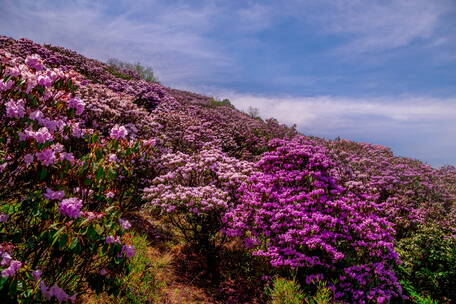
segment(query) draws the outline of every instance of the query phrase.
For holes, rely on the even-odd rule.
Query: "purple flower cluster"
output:
[[[119,243],[120,244],[121,242],[120,237],[116,236],[117,237],[111,236],[107,236],[105,240],[107,244]]]
[[[133,246],[128,245],[124,245],[122,248],[121,252],[128,258],[132,258],[135,254],[135,247]]]
[[[24,117],[25,113],[25,109],[24,107],[25,103],[22,99],[17,101],[11,100],[9,101],[5,104],[6,108],[6,116],[10,118],[20,118]]]
[[[77,87],[82,86],[81,75],[69,70],[49,69],[47,59],[36,55],[29,55],[22,49],[0,37],[0,132],[5,141],[1,140],[0,171],[0,210],[7,210],[8,214],[0,213],[0,221],[4,235],[0,241],[0,270],[3,283],[20,285],[25,292],[20,294],[6,290],[5,300],[33,302],[43,299],[36,291],[38,283],[42,296],[49,301],[76,302],[76,294],[69,296],[63,289],[79,293],[83,288],[87,288],[86,284],[75,284],[82,279],[77,269],[81,263],[95,263],[107,269],[116,279],[125,269],[125,264],[113,263],[121,258],[131,258],[135,252],[135,247],[121,243],[121,236],[132,226],[126,219],[114,220],[123,213],[109,205],[119,206],[119,201],[99,199],[103,192],[111,199],[117,194],[124,199],[131,190],[119,189],[119,182],[126,177],[132,178],[131,167],[139,158],[145,165],[148,157],[145,153],[151,147],[151,138],[143,148],[141,140],[127,138],[128,132],[139,132],[134,125],[126,123],[115,124],[110,139],[108,130],[101,128],[95,131],[86,127],[90,125],[96,126],[97,122],[91,115],[93,110],[79,92]],[[102,226],[106,234],[120,234],[106,238],[106,243],[116,243],[108,254],[100,258],[99,251],[106,244],[100,234],[87,233],[91,228]],[[36,251],[29,253],[24,252],[31,233],[36,237]],[[61,233],[54,235],[60,238],[55,247],[48,235],[55,227],[59,227]],[[99,172],[106,173],[103,185],[99,188],[94,184],[99,181]],[[133,105],[129,108],[137,108],[128,97],[113,94],[117,100],[128,100]],[[3,50],[9,46],[20,53],[19,57]],[[31,275],[25,275],[32,265],[39,265],[40,270],[32,271]],[[79,255],[68,249],[76,244]],[[15,249],[20,261],[10,257]],[[111,163],[107,161],[110,153],[119,157],[110,157]],[[97,202],[83,206],[83,201]],[[89,241],[93,243],[89,246],[79,246]],[[55,283],[50,287],[46,286],[46,281]],[[91,274],[83,274],[82,282]],[[75,259],[74,266],[66,261]],[[102,127],[114,125],[112,121]],[[92,145],[93,138],[100,139]],[[135,192],[140,192],[137,185]],[[123,162],[121,168],[118,163]]]
[[[47,187],[46,192],[44,195],[45,198],[49,200],[60,200],[64,198],[64,191],[54,191],[48,188]]]
[[[69,108],[73,108],[76,110],[75,113],[76,115],[80,115],[84,112],[85,104],[81,99],[77,98],[71,98],[68,102],[68,106]]]
[[[230,226],[227,230],[227,235],[244,237],[246,245],[254,250],[254,254],[269,257],[272,265],[304,268],[308,276],[339,281],[333,287],[339,301],[352,299],[353,303],[362,303],[367,299],[365,293],[372,295],[372,299],[383,297],[389,299],[401,296],[401,288],[391,267],[398,262],[398,257],[394,250],[393,230],[390,223],[375,213],[376,206],[373,202],[363,201],[354,195],[342,194],[344,189],[337,185],[334,177],[334,163],[328,158],[326,150],[298,137],[292,141],[274,140],[270,143],[270,151],[264,154],[257,166],[260,172],[251,176],[248,182],[240,188],[243,202],[225,216]],[[354,269],[360,272],[356,275],[348,277],[345,272]],[[371,265],[376,265],[375,271],[371,271]],[[306,281],[312,281],[309,277]]]
[[[81,214],[82,202],[83,201],[77,198],[69,198],[62,200],[59,204],[59,211],[62,215],[67,216],[71,218],[78,218]]]
[[[56,284],[50,287],[46,286],[46,285],[42,280],[39,285],[41,293],[48,301],[55,297],[55,298],[59,303],[69,301],[72,303],[76,303],[76,294],[72,295],[74,296],[69,296],[65,291]]]
[[[1,213],[0,214],[0,223],[4,223],[8,221],[9,218],[7,214]]]
[[[110,137],[114,139],[125,139],[128,134],[128,130],[123,126],[116,125],[111,129],[110,133]]]
[[[44,69],[43,62],[40,56],[36,54],[30,56],[28,56],[25,61],[25,62],[29,67],[34,69],[38,71],[40,71]]]
[[[22,267],[22,263],[19,261],[15,260],[11,260],[7,268],[1,271],[1,275],[3,278],[7,278],[12,276]],[[2,266],[6,266],[4,265],[3,264],[3,260],[6,258],[3,258],[2,262]]]

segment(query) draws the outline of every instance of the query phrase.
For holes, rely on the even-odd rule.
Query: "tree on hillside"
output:
[[[259,116],[259,112],[258,108],[250,106],[249,105],[248,112],[249,116],[251,116],[253,118],[258,118]]]
[[[151,67],[142,65],[141,63],[137,62],[133,64],[131,63],[125,62],[115,58],[109,58],[106,63],[111,67],[121,71],[125,71],[132,72],[137,77],[146,81],[151,82],[157,82],[157,80],[155,76]]]

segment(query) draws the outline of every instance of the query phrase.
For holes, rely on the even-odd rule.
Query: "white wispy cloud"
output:
[[[271,97],[255,95],[231,93],[227,92],[226,96],[232,100],[235,105],[244,110],[250,106],[258,108],[265,117],[276,117],[282,121],[290,124],[295,123],[305,127],[311,127],[319,124],[318,121],[323,121],[321,127],[339,128],[346,124],[347,120],[351,120],[360,116],[367,117],[374,116],[388,120],[406,123],[415,122],[432,121],[446,119],[453,119],[456,115],[456,98],[451,99],[438,99],[430,97],[418,97],[408,96],[369,98],[365,99],[361,98],[352,98],[328,96],[304,97],[289,97],[285,96]]]
[[[117,57],[124,60],[137,61],[152,65],[162,81],[172,84],[189,78],[201,80],[214,77],[212,64],[218,66],[233,65],[232,59],[210,40],[204,37],[204,33],[208,27],[217,10],[216,6],[208,4],[202,7],[196,7],[183,4],[170,7],[156,1],[136,1],[132,2],[120,1],[114,4],[126,7],[121,13],[107,13],[113,3],[105,2],[74,1],[56,5],[55,2],[4,0],[0,6],[0,27],[3,34],[8,34],[18,38],[25,37],[39,42],[57,44],[73,49],[91,57],[95,57],[103,60],[109,57]],[[154,12],[145,16],[144,12]],[[206,69],[200,68],[204,64]]]
[[[432,40],[442,18],[452,7],[451,1],[435,1],[421,0],[405,1],[401,0],[381,1],[341,0],[322,0],[316,6],[315,1],[306,2],[305,7],[313,7],[313,15],[307,17],[319,25],[321,30],[331,33],[344,34],[348,42],[339,49],[343,51],[359,53],[391,49],[408,45],[417,40]]]
[[[454,164],[454,153],[456,146],[456,98],[437,98],[422,96],[406,96],[367,98],[355,98],[331,96],[300,97],[282,96],[264,96],[252,94],[242,94],[234,92],[213,89],[213,95],[223,98],[229,98],[236,107],[246,112],[251,107],[257,108],[261,117],[266,118],[273,117],[284,123],[291,125],[296,124],[298,129],[305,134],[333,138],[337,136],[354,140],[383,144],[392,148],[395,153],[404,156],[417,158],[437,166],[448,164]]]

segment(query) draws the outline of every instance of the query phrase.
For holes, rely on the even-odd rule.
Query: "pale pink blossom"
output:
[[[110,133],[110,137],[114,139],[124,139],[128,135],[128,131],[124,126],[120,126],[116,124],[111,130]]]

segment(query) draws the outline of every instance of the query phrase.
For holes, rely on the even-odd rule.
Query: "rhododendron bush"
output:
[[[302,139],[297,138],[293,141],[274,140],[270,143],[271,151],[265,153],[257,165],[261,172],[253,175],[241,188],[244,203],[225,216],[231,225],[227,233],[234,236],[245,236],[247,246],[254,248],[254,254],[268,256],[273,266],[284,266],[300,269],[306,283],[323,279],[338,280],[334,287],[336,300],[347,299],[357,303],[369,300],[384,302],[401,295],[401,288],[391,267],[399,260],[393,248],[394,244],[393,231],[390,223],[375,213],[375,204],[358,198],[354,195],[341,196],[343,189],[337,185],[334,179],[334,163],[327,157],[325,149],[314,146]]]
[[[77,87],[81,84],[76,73],[65,73],[57,69],[46,69],[39,56],[30,56],[23,62],[7,53],[1,53],[0,77],[1,155],[1,179],[0,210],[2,219],[0,225],[1,237],[0,241],[1,273],[0,286],[2,297],[23,301],[27,299],[35,301],[52,299],[75,302],[77,295],[85,289],[87,283],[96,290],[118,290],[115,279],[126,271],[126,260],[134,254],[134,248],[130,246],[125,234],[130,224],[121,217],[124,209],[121,202],[134,195],[129,188],[121,184],[132,172],[131,163],[151,147],[149,142],[127,140],[128,131],[122,126],[113,126],[109,137],[101,137],[96,131],[84,127],[84,122],[80,117],[85,108],[85,103],[77,95]]]
[[[238,204],[237,190],[242,181],[246,180],[254,168],[250,162],[238,160],[227,156],[216,146],[206,146],[198,153],[188,155],[180,152],[163,155],[162,162],[164,173],[152,180],[152,185],[144,189],[146,199],[149,203],[150,209],[158,211],[164,221],[169,223],[179,230],[183,238],[193,247],[205,256],[212,276],[216,278],[217,264],[216,257],[218,249],[223,244],[225,237],[219,232],[226,227],[222,220],[225,213]]]

